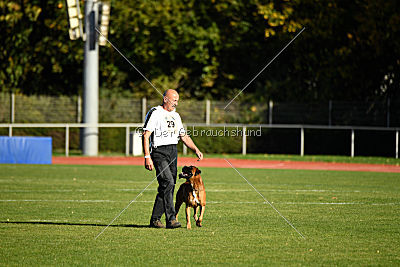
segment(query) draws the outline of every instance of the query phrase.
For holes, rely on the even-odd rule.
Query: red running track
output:
[[[249,159],[228,159],[231,164],[236,168],[276,169],[314,170],[356,171],[381,172],[400,173],[400,166],[393,165],[375,164],[342,163],[312,162],[290,161],[251,160]],[[53,164],[87,165],[144,165],[144,161],[143,157],[78,157],[75,156],[71,157],[53,157]],[[195,165],[199,167],[207,167],[230,168],[229,164],[225,159],[219,158],[206,158],[201,161],[198,161],[194,158],[178,157],[178,166],[191,165]]]

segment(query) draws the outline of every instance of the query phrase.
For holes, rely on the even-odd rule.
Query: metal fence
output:
[[[299,149],[301,157],[305,155],[306,138],[305,133],[305,129],[332,130],[347,131],[351,133],[350,138],[350,156],[353,157],[356,155],[355,147],[356,141],[356,131],[384,131],[393,133],[395,146],[393,148],[393,153],[396,159],[398,158],[399,152],[399,134],[400,128],[374,127],[342,126],[305,125],[281,125],[259,124],[214,124],[199,123],[195,124],[185,124],[186,128],[193,127],[223,128],[227,127],[240,129],[242,141],[242,154],[247,155],[247,129],[249,128],[272,129],[298,129],[300,137]],[[0,124],[0,128],[8,128],[8,134],[11,138],[14,128],[61,128],[65,129],[65,155],[69,157],[69,134],[71,128],[97,127],[102,128],[125,128],[125,153],[127,157],[130,153],[131,148],[130,139],[131,130],[143,127],[142,123],[109,123],[91,124],[73,123],[69,124],[55,123],[39,124],[23,123],[15,124]],[[186,154],[186,148],[182,151]]]
[[[400,103],[392,102],[356,102],[330,101],[326,103],[283,103],[270,101],[266,103],[261,102],[255,103],[235,101],[225,110],[226,102],[210,100],[196,101],[189,99],[182,99],[177,109],[187,127],[208,127],[214,129],[224,127],[238,127],[242,129],[260,127],[265,130],[281,131],[292,131],[286,137],[284,133],[278,138],[288,140],[283,145],[276,142],[278,133],[273,137],[267,133],[261,138],[255,140],[243,135],[241,142],[241,150],[244,155],[249,152],[256,153],[297,153],[302,155],[316,151],[309,147],[314,143],[319,144],[320,140],[327,137],[336,139],[333,146],[341,146],[342,152],[336,152],[351,156],[358,155],[361,147],[381,147],[382,154],[398,157],[400,120]],[[5,93],[0,93],[0,129],[3,134],[13,135],[13,128],[60,128],[55,137],[58,142],[58,147],[62,147],[65,139],[65,154],[69,156],[70,142],[76,150],[76,144],[79,140],[77,129],[89,126],[81,123],[82,113],[82,100],[76,96],[66,97],[12,95]],[[146,112],[152,107],[160,104],[161,99],[100,98],[99,106],[99,123],[95,127],[106,128],[123,128],[125,133],[125,141],[123,135],[116,140],[121,147],[125,147],[125,153],[129,155],[129,136],[132,129],[142,126]],[[384,133],[377,139],[373,140],[364,134],[365,132]],[[318,152],[325,153],[325,145],[321,144]],[[318,136],[314,135],[315,131],[324,131]],[[340,140],[336,138],[336,134],[341,135]],[[283,146],[291,148],[284,151]],[[70,137],[70,128],[74,130]],[[321,142],[330,143],[330,139]],[[39,136],[41,131],[36,131]]]
[[[400,127],[400,102],[381,101],[373,102],[359,102],[329,101],[325,103],[287,103],[270,101],[266,103],[262,102],[253,103],[236,100],[225,109],[227,102],[223,101],[207,100],[199,101],[188,99],[183,99],[178,106],[178,110],[184,122],[189,123],[234,123],[291,124],[321,125],[336,126],[359,126]],[[7,93],[0,93],[0,123],[80,123],[82,116],[82,101],[80,97],[74,96],[66,97],[11,95]],[[161,99],[104,98],[99,100],[99,123],[136,123],[143,122],[146,112],[153,106],[160,104]]]

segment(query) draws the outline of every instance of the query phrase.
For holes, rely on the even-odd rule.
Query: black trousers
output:
[[[152,221],[160,219],[165,212],[167,225],[171,221],[176,219],[175,215],[174,200],[173,202],[175,183],[176,185],[177,173],[177,145],[166,145],[165,146],[161,146],[152,149],[151,156],[156,172],[158,183],[158,191],[153,208],[151,219]]]

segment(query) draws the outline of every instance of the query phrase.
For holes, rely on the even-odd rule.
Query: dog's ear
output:
[[[195,175],[197,175],[201,174],[201,170],[199,169],[197,169],[195,173]]]

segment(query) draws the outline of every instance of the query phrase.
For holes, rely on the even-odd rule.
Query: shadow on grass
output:
[[[104,227],[108,226],[105,224],[95,224],[87,223],[89,224],[79,223],[57,222],[46,222],[26,221],[27,222],[20,221],[0,221],[1,224],[19,224],[48,225],[57,225],[76,226],[95,226],[100,227],[100,226]],[[109,225],[109,227],[123,227],[142,228],[150,228],[150,226],[148,225],[127,224],[117,224],[115,225]]]

